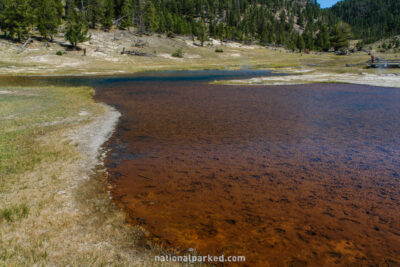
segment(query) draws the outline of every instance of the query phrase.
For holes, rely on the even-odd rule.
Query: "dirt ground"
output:
[[[32,145],[31,153],[22,157],[15,146],[11,155],[4,145],[0,147],[2,164],[7,156],[18,169],[22,163],[31,167],[12,175],[12,179],[1,172],[0,219],[0,263],[7,266],[36,265],[93,265],[154,266],[153,255],[161,252],[150,243],[139,244],[146,233],[143,229],[126,226],[123,212],[111,205],[105,182],[100,178],[106,174],[102,162],[102,146],[113,130],[120,114],[109,107],[94,103],[91,98],[79,99],[70,103],[79,103],[79,108],[61,101],[66,95],[56,95],[50,99],[45,88],[27,90],[19,88],[0,88],[0,135],[8,137],[0,140],[10,145],[17,136],[27,141],[25,148]],[[107,32],[91,31],[92,40],[80,45],[86,49],[86,56],[80,51],[69,51],[62,36],[57,36],[54,43],[34,40],[24,51],[20,51],[21,44],[0,39],[0,75],[6,76],[113,75],[125,75],[139,71],[179,69],[230,69],[252,67],[296,74],[271,83],[294,82],[358,81],[361,76],[370,77],[365,79],[383,86],[390,80],[391,85],[398,83],[398,70],[377,70],[364,68],[370,56],[364,52],[355,53],[349,56],[336,56],[331,53],[319,53],[303,54],[290,52],[282,48],[240,45],[232,42],[227,43],[211,40],[201,48],[189,37],[168,38],[156,35],[140,37],[125,31]],[[139,51],[147,56],[133,56],[120,53],[124,50],[129,51]],[[260,78],[246,83],[266,84],[269,78]],[[25,131],[24,125],[32,125],[33,141]],[[183,50],[183,59],[171,56],[178,48]],[[399,58],[398,54],[385,54],[381,57]],[[35,107],[46,108],[36,115]],[[35,157],[42,157],[38,162],[29,162]],[[215,52],[216,48],[223,49],[223,53]],[[46,127],[57,127],[49,132]],[[50,147],[55,149],[50,151],[42,149]],[[302,81],[297,81],[299,76],[303,76]]]
[[[91,31],[91,40],[80,45],[81,51],[71,51],[62,35],[56,37],[53,43],[37,40],[29,44],[25,50],[21,51],[19,43],[12,43],[7,40],[0,40],[0,75],[120,75],[149,70],[190,69],[220,69],[251,68],[274,69],[280,71],[283,67],[286,72],[297,72],[303,68],[311,68],[324,73],[350,73],[357,74],[361,72],[374,73],[398,73],[398,71],[389,70],[381,71],[365,69],[370,56],[365,52],[354,53],[349,56],[337,56],[332,53],[324,53],[314,52],[307,54],[294,52],[276,47],[262,47],[258,45],[247,45],[231,42],[222,42],[211,39],[201,48],[198,41],[188,37],[178,36],[174,38],[168,38],[162,35],[140,36],[127,31],[115,31],[111,32]],[[389,58],[399,58],[400,54],[383,54],[375,53],[378,57]],[[143,56],[120,54],[124,49],[141,53]],[[172,53],[181,48],[183,52],[183,58],[172,57]],[[223,49],[223,53],[217,53],[216,48]],[[84,57],[83,49],[87,49]]]
[[[35,88],[13,87],[1,87],[0,93],[0,266],[154,266],[154,256],[161,253],[159,249],[145,239],[147,232],[139,227],[132,227],[126,223],[124,214],[111,202],[106,180],[107,176],[103,161],[105,151],[102,146],[112,133],[120,115],[118,111],[106,105],[95,103],[93,99],[93,89],[85,87],[74,88],[52,87]]]

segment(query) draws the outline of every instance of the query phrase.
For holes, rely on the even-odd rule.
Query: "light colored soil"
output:
[[[215,83],[221,84],[238,85],[291,85],[295,84],[318,83],[350,83],[386,87],[400,87],[400,74],[375,74],[363,73],[357,74],[347,73],[343,74],[314,72],[313,70],[304,70],[302,71],[293,71],[296,75],[281,76],[263,77],[240,80],[220,81]]]
[[[223,42],[212,39],[206,42],[203,47],[199,47],[199,42],[188,37],[178,36],[174,38],[168,38],[162,35],[140,36],[130,32],[116,30],[111,32],[91,31],[91,40],[80,45],[81,49],[86,48],[87,55],[83,57],[83,51],[71,51],[66,47],[68,44],[61,35],[56,37],[54,43],[48,43],[44,41],[33,41],[24,51],[20,51],[21,44],[15,43],[0,39],[0,75],[42,75],[46,76],[57,75],[109,75],[128,74],[140,71],[154,70],[187,69],[233,69],[249,67],[268,69],[281,68],[312,67],[322,72],[347,73],[358,73],[362,71],[375,74],[376,70],[363,70],[371,56],[364,52],[355,53],[350,56],[336,56],[332,53],[325,53],[313,52],[309,54],[302,54],[275,47],[264,47],[257,45],[245,45],[233,42]],[[124,48],[128,51],[136,51],[146,53],[147,56],[136,56],[121,54]],[[182,59],[170,56],[178,49],[182,49],[184,55]],[[400,54],[376,54],[376,56],[395,58],[399,58]],[[216,48],[222,49],[224,53],[215,53]],[[63,56],[56,56],[57,51],[63,52]],[[345,68],[346,63],[355,66]],[[389,70],[384,73],[392,72]]]
[[[4,218],[0,220],[0,265],[11,266],[31,265],[48,266],[87,266],[91,265],[150,266],[155,265],[152,259],[160,250],[145,240],[146,233],[142,228],[125,225],[125,217],[119,209],[111,204],[110,196],[106,188],[105,169],[102,165],[102,145],[109,137],[119,117],[119,113],[104,104],[100,113],[79,109],[73,118],[55,119],[33,122],[32,127],[56,126],[60,128],[41,136],[40,144],[53,147],[55,151],[67,150],[63,157],[49,157],[29,171],[16,175],[16,180],[3,185],[5,178],[0,184],[0,202],[2,211],[8,207],[16,207],[22,203],[29,208],[28,214],[21,220],[7,222]],[[107,33],[92,30],[92,40],[80,46],[88,50],[85,57],[82,51],[68,51],[61,44],[66,44],[62,36],[58,36],[55,43],[34,41],[22,52],[18,51],[21,45],[0,39],[0,75],[40,75],[44,76],[61,75],[116,75],[148,70],[226,68],[256,67],[300,74],[283,77],[260,78],[234,83],[257,84],[278,84],[333,81],[363,83],[384,86],[396,86],[399,82],[396,70],[368,70],[362,69],[369,57],[366,53],[356,53],[348,57],[340,57],[327,53],[298,54],[279,48],[268,48],[257,46],[247,46],[236,43],[221,43],[212,39],[203,47],[197,47],[189,37],[168,38],[156,35],[139,37],[128,32],[117,31]],[[1,118],[2,123],[18,118],[20,111],[28,112],[30,107],[21,107],[16,114],[5,113]],[[120,55],[123,48],[147,53],[152,56],[140,56]],[[19,90],[0,90],[0,98],[21,95]],[[171,54],[182,47],[184,59],[172,58]],[[145,44],[142,49],[133,46],[140,41]],[[14,129],[19,130],[29,126],[16,124]],[[225,53],[215,53],[215,48],[222,48]],[[28,93],[23,97],[34,97],[36,92]],[[345,68],[348,63],[361,65]],[[63,56],[56,56],[57,51],[63,51]],[[396,53],[388,57],[400,57]]]
[[[94,103],[89,94],[90,89],[55,88],[16,88],[12,89],[6,88],[0,98],[7,104],[0,106],[0,138],[1,143],[0,158],[6,161],[6,165],[0,165],[0,266],[154,266],[154,255],[160,255],[161,250],[145,238],[149,234],[140,227],[134,227],[126,223],[125,216],[118,207],[112,204],[106,179],[107,175],[103,162],[105,151],[102,147],[112,133],[120,115],[118,111],[106,105]],[[173,264],[163,264],[162,266],[173,266]],[[17,150],[30,151],[26,153]]]

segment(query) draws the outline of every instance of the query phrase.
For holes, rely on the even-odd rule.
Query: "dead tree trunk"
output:
[[[25,42],[20,48],[20,53],[23,52],[26,47],[32,40],[32,39],[29,35],[29,37]]]

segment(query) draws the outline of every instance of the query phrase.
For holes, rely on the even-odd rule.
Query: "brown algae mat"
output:
[[[235,86],[211,85],[198,81],[138,81],[117,83],[104,89],[97,87],[97,98],[116,107],[122,114],[118,128],[109,145],[111,149],[107,161],[114,200],[125,209],[131,222],[142,225],[152,233],[159,242],[183,252],[193,247],[203,255],[246,255],[246,266],[302,266],[400,264],[400,193],[399,189],[400,169],[400,94],[398,89],[346,84],[318,84],[283,86]]]

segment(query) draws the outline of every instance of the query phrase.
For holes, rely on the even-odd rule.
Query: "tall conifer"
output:
[[[84,42],[90,39],[90,35],[88,35],[88,25],[82,13],[73,6],[72,5],[70,12],[70,13],[67,19],[67,23],[65,31],[65,39],[68,40],[75,49],[77,48],[78,43],[83,42]]]
[[[32,27],[34,18],[33,11],[30,0],[5,0],[4,3],[4,9],[0,16],[2,27],[8,37],[12,38],[16,37],[19,42],[22,38],[28,34]]]
[[[60,0],[38,0],[37,7],[35,11],[35,19],[36,25],[40,33],[43,37],[48,38],[52,41],[54,34],[56,34],[60,25],[61,25],[62,11],[63,6]]]
[[[113,24],[114,12],[114,1],[112,0],[103,0],[102,6],[102,10],[101,21],[102,29],[106,31],[110,30]]]

